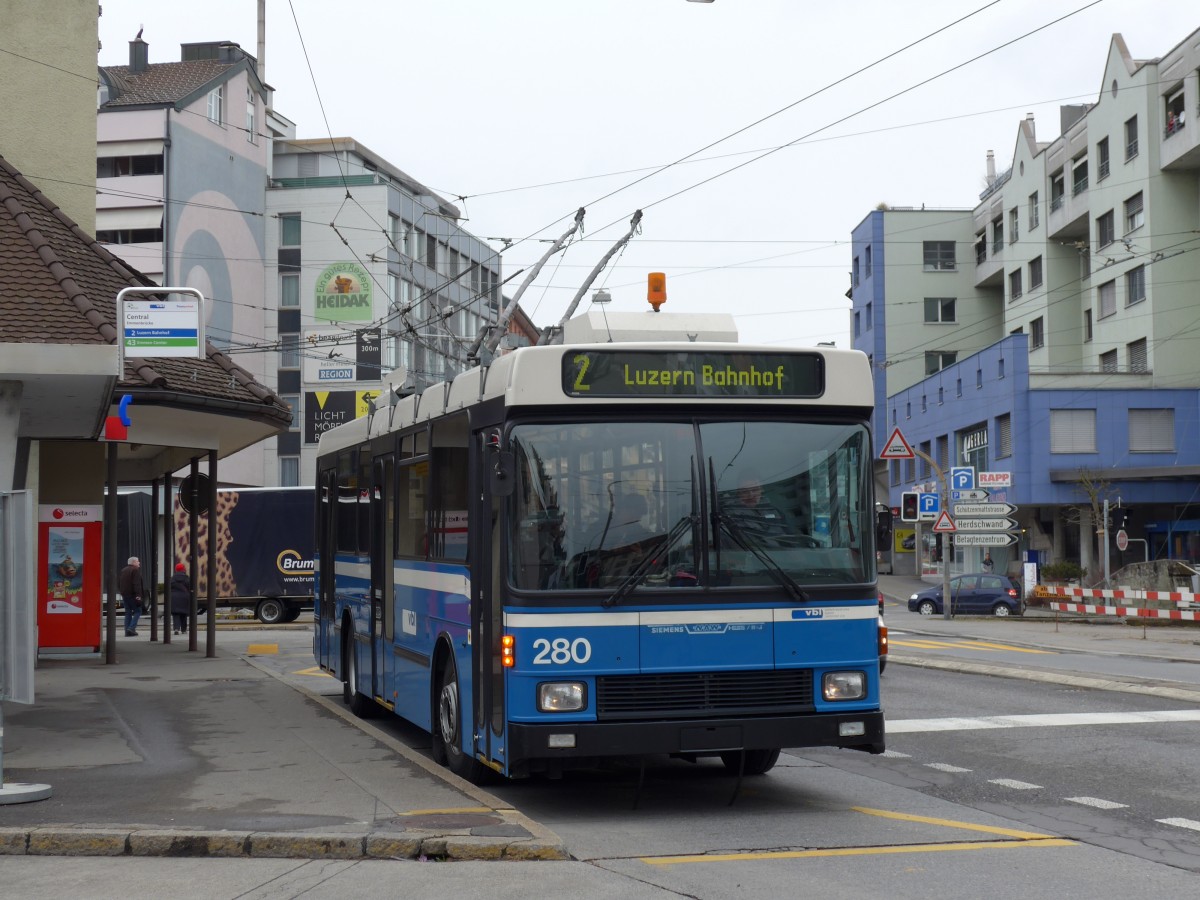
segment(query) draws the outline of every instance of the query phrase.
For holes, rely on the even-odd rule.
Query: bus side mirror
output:
[[[515,485],[514,475],[515,471],[514,459],[512,451],[495,450],[491,452],[488,466],[489,476],[489,487],[491,495],[495,497],[506,497],[512,495]]]

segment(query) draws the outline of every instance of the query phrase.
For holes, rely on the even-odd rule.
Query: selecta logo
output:
[[[64,516],[64,511],[60,508],[55,508],[52,513],[53,517],[56,519],[62,519]]]
[[[53,508],[52,517],[57,520],[76,518],[74,519],[88,519],[90,515],[89,511],[85,509],[64,509],[60,507]]]

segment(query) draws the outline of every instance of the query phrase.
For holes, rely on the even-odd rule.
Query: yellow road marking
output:
[[[896,647],[908,647],[918,649],[984,649],[1041,654],[1052,654],[1056,651],[1051,651],[978,641],[968,641],[948,642],[928,640],[914,640],[904,641],[893,638],[889,638],[889,646]]]
[[[278,644],[249,644],[247,651],[248,655],[275,655],[279,653]]]
[[[725,861],[747,861],[777,859],[791,859],[825,857],[837,857],[954,851],[1078,846],[1075,841],[1052,838],[1041,840],[959,842],[946,844],[923,844],[919,845],[841,848],[822,850],[755,852],[739,854],[720,854],[653,858],[649,857],[641,858],[644,863],[657,866]]]
[[[980,832],[1021,839],[1048,839],[1054,836],[1042,833],[1023,831],[993,826],[980,825],[961,821],[915,815],[885,810],[861,807],[852,807],[852,810],[866,814],[885,818],[936,825],[946,827]]]
[[[295,671],[291,674],[323,677],[332,677],[329,673],[322,670],[317,666],[314,666],[309,668]]]
[[[919,853],[954,851],[1077,846],[1077,842],[1038,833],[938,818],[928,817],[861,807],[851,807],[854,811],[881,817],[980,832],[1006,837],[1013,840],[940,843],[891,846],[836,848],[817,850],[779,851],[687,855],[660,857],[644,857],[640,860],[646,864],[659,866],[724,861],[742,861]]]

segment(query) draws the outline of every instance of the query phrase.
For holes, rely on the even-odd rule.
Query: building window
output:
[[[301,219],[299,213],[279,214],[280,230],[280,247],[286,247],[301,246]]]
[[[911,401],[906,401],[906,419],[911,419]]]
[[[872,275],[872,248],[868,246],[864,248],[864,278],[870,278]]]
[[[1097,143],[1097,152],[1098,162],[1097,181],[1102,180],[1109,175],[1110,167],[1110,163],[1109,140],[1106,136]]]
[[[1038,349],[1044,346],[1044,321],[1041,316],[1031,321],[1030,326],[1030,343],[1031,349]]]
[[[1031,290],[1035,289],[1041,286],[1043,282],[1043,261],[1041,255],[1031,260],[1029,264],[1030,286]]]
[[[1157,409],[1128,409],[1128,434],[1129,448],[1131,452],[1174,452],[1176,448],[1174,418],[1175,410],[1168,408]]]
[[[892,409],[892,424],[894,427],[897,423],[898,417],[898,410],[895,406]]]
[[[923,249],[924,271],[952,271],[956,270],[955,241],[923,241]]]
[[[1125,232],[1126,234],[1140,227],[1144,224],[1144,218],[1143,195],[1141,191],[1126,200],[1124,205],[1125,213]]]
[[[957,356],[957,351],[934,351],[925,353],[925,375],[931,375],[955,363]]]
[[[210,90],[207,97],[207,116],[210,121],[219,125],[223,123],[223,85]]]
[[[288,406],[291,412],[291,419],[288,430],[292,432],[301,430],[301,415],[300,396],[296,394],[285,394],[280,397]]]
[[[164,171],[164,159],[162,153],[150,154],[102,157],[97,159],[97,178],[103,178],[136,175],[161,175]]]
[[[928,412],[927,399],[927,395],[922,393],[921,402],[921,412],[924,413]]]
[[[1125,159],[1127,163],[1138,155],[1138,132],[1137,117],[1135,116],[1124,122],[1125,154]]]
[[[855,287],[859,286],[860,282],[860,264],[859,257],[853,257],[852,266],[852,286]]]
[[[280,276],[280,297],[279,306],[282,308],[296,308],[300,306],[299,289],[299,274],[284,274]]]
[[[1023,274],[1021,269],[1017,269],[1009,273],[1010,302],[1019,298],[1023,292]]]
[[[1185,120],[1185,103],[1184,90],[1180,88],[1166,100],[1166,123],[1163,136],[1168,137],[1183,129]]]
[[[956,378],[956,397],[961,398],[963,394],[962,382],[962,378]]]
[[[1086,154],[1074,160],[1072,166],[1072,196],[1080,194],[1088,189],[1088,160]]]
[[[1063,170],[1059,170],[1051,175],[1051,186],[1050,211],[1053,212],[1059,209],[1062,205],[1065,194],[1065,176]]]
[[[1113,211],[1111,210],[1096,218],[1097,232],[1097,244],[1100,249],[1112,243],[1115,239],[1114,216]]]
[[[1038,192],[1034,191],[1029,197],[1029,202],[1028,217],[1029,223],[1028,227],[1031,232],[1039,226],[1039,217]]]
[[[860,312],[855,310],[853,318],[853,327],[854,335],[856,338],[860,336],[861,332]]]
[[[983,264],[987,258],[987,240],[986,233],[977,234],[974,246],[976,263],[978,265]]]
[[[1014,243],[1018,240],[1019,226],[1018,208],[1014,207],[1009,212],[1009,233],[1008,237],[1009,243]]]
[[[248,88],[246,94],[246,121],[247,141],[251,143],[257,143],[256,124],[256,96],[254,91]]]
[[[949,464],[948,435],[942,435],[937,438],[937,453],[936,457],[939,466],[943,472],[947,472],[949,468]]]
[[[890,461],[889,469],[890,483],[892,486],[896,486],[900,484],[900,465],[898,461],[894,460]]]
[[[1116,295],[1115,280],[1101,284],[1098,291],[1099,297],[1099,318],[1103,319],[1114,314],[1116,310]]]
[[[868,302],[864,308],[864,326],[866,330],[870,330],[873,326],[873,312],[872,303]]]
[[[938,405],[944,405],[944,387],[939,385],[938,392]]]
[[[1133,305],[1146,299],[1145,274],[1145,266],[1141,265],[1126,273],[1126,306]]]
[[[998,378],[1002,381],[1005,377],[1005,359],[1001,356],[998,361]]]
[[[1146,338],[1142,338],[1127,344],[1127,356],[1129,367],[1129,371],[1135,373],[1145,373],[1149,371],[1148,362],[1148,346]]]
[[[1102,373],[1116,373],[1118,370],[1118,356],[1116,348],[1100,354],[1099,359],[1099,368]]]
[[[977,370],[976,385],[977,389],[981,389],[983,386],[983,375],[981,368]]]
[[[279,368],[300,368],[300,335],[296,333],[279,334],[280,344],[280,355]]]
[[[929,323],[940,323],[944,324],[956,322],[956,312],[955,308],[956,298],[924,298],[924,322]]]
[[[1093,339],[1093,325],[1092,310],[1088,309],[1084,311],[1084,342],[1091,342]]]
[[[292,487],[299,486],[299,477],[300,461],[299,457],[293,456],[279,457],[279,486],[284,487]]]
[[[1002,251],[1004,243],[1004,225],[1002,217],[997,217],[992,224],[993,239],[992,244],[992,251],[994,255]]]
[[[931,465],[929,461],[926,457],[932,458],[932,445],[930,441],[922,441],[919,448],[925,456],[919,457],[920,461],[919,477],[924,480],[930,479],[932,473]]]
[[[1096,419],[1096,409],[1051,409],[1050,440],[1052,453],[1096,453],[1095,427]]]
[[[909,459],[905,461],[905,482],[910,484],[916,481],[916,477],[915,473],[916,471],[914,459]]]
[[[96,239],[100,244],[146,244],[161,243],[163,239],[163,232],[161,227],[157,228],[97,230]]]
[[[1004,414],[996,418],[997,442],[996,458],[1005,458],[1012,456],[1011,423],[1011,414]]]

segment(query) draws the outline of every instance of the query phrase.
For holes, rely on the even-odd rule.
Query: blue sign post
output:
[[[918,493],[919,507],[919,517],[921,520],[930,519],[936,519],[941,508],[940,503],[940,495],[933,493]]]
[[[974,467],[952,467],[950,474],[950,489],[956,491],[975,490],[975,471]]]

